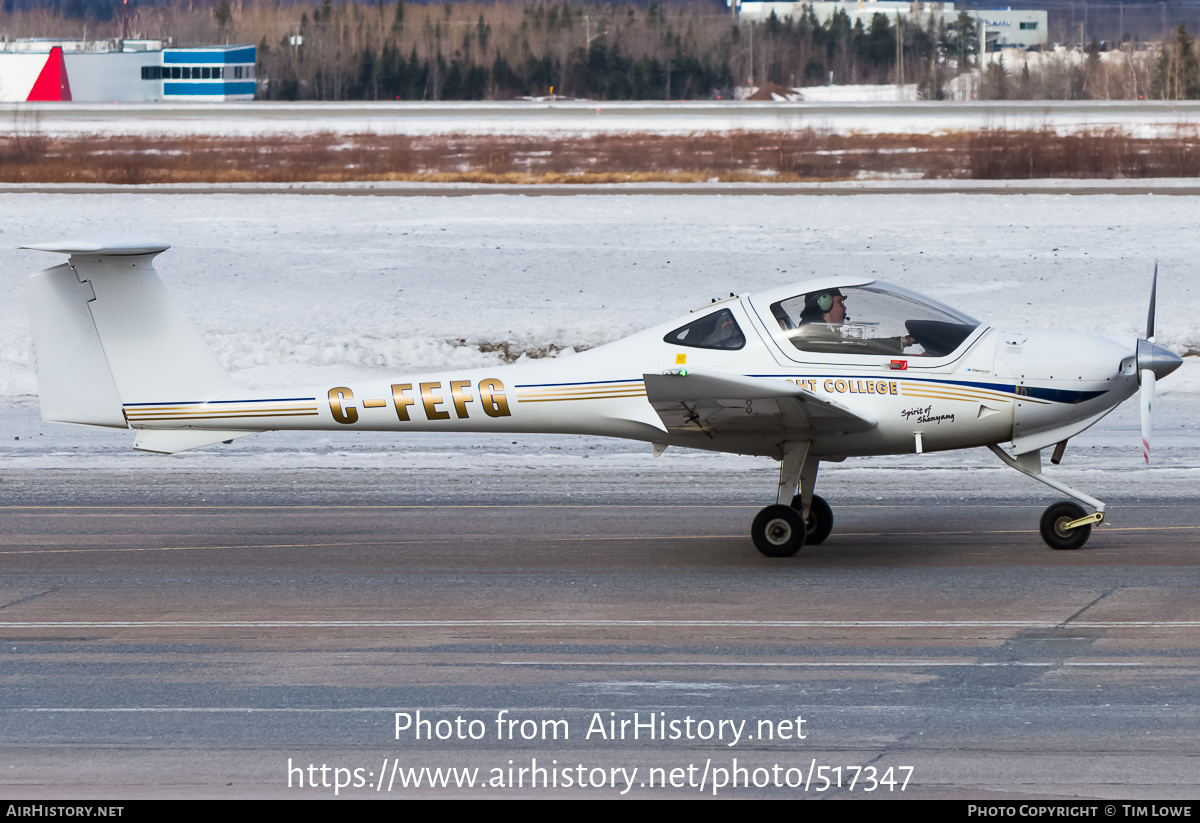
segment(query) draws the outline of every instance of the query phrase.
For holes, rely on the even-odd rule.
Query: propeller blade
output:
[[[1156,290],[1158,264],[1156,260],[1153,276],[1147,323],[1147,329],[1145,339],[1153,343],[1155,337]]]
[[[1150,445],[1152,429],[1152,409],[1155,391],[1156,373],[1153,368],[1144,368],[1152,364],[1139,362],[1138,365],[1143,367],[1140,373],[1140,400],[1142,447],[1145,464],[1150,465]],[[1156,294],[1158,261],[1155,264],[1147,321],[1146,342],[1153,344],[1155,334]],[[1145,360],[1150,362],[1153,355],[1158,353],[1155,346],[1149,345]],[[1142,346],[1139,342],[1138,361],[1143,360]]]
[[[1152,426],[1152,408],[1155,391],[1156,376],[1153,370],[1146,369],[1141,372],[1141,380],[1140,399],[1142,444],[1143,456],[1147,466],[1150,462],[1150,446]]]
[[[1141,390],[1140,402],[1141,410],[1141,458],[1150,466],[1150,435],[1154,425],[1154,372],[1148,368],[1142,368],[1140,376]],[[1158,295],[1158,260],[1154,260],[1154,276],[1150,283],[1150,310],[1146,314],[1146,341],[1154,343],[1154,304]],[[1139,344],[1139,355],[1141,355],[1141,344]]]

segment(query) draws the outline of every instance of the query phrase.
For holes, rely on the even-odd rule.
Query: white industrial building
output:
[[[254,99],[256,50],[254,45],[169,47],[159,40],[107,40],[103,41],[24,39],[0,42],[0,102],[57,101],[104,102],[191,101],[216,102]]]
[[[810,6],[819,22],[825,23],[840,10],[848,16],[852,25],[860,20],[864,28],[869,28],[874,14],[882,14],[894,21],[899,16],[926,26],[931,17],[948,25],[955,22],[964,11],[978,25],[983,25],[988,50],[1013,47],[1030,49],[1044,47],[1048,40],[1048,15],[1046,10],[1023,10],[1007,8],[980,10],[956,10],[954,3],[900,2],[893,0],[855,0],[849,3],[842,0],[816,0],[812,2],[775,2],[771,0],[726,0],[735,5],[739,18],[744,21],[763,22],[773,14],[781,20],[788,17],[799,19],[806,6]]]

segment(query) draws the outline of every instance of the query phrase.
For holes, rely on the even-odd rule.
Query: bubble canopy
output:
[[[980,325],[979,321],[935,300],[900,287],[876,281],[855,284],[814,288],[784,296],[777,291],[753,297],[752,303],[773,335],[785,346],[804,353],[942,358],[955,352]]]

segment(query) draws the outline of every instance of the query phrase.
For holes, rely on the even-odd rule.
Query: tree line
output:
[[[926,97],[941,97],[941,85],[979,51],[975,23],[965,14],[952,24],[894,25],[890,18],[878,13],[866,27],[841,11],[822,23],[807,6],[799,19],[770,16],[764,23],[735,25],[727,14],[702,14],[679,7],[626,5],[500,4],[485,7],[437,6],[336,4],[325,0],[321,6],[301,13],[293,31],[274,41],[265,36],[259,43],[266,98],[471,100],[557,95],[605,100],[731,97],[736,87],[768,82],[789,87],[834,83],[920,82]]]
[[[72,3],[39,9],[0,11],[0,31],[11,37],[130,37],[171,38],[179,45],[253,42],[258,48],[259,96],[272,100],[476,100],[557,95],[603,100],[691,99],[733,96],[735,88],[770,83],[786,87],[852,83],[915,83],[922,99],[960,97],[1066,99],[1157,97],[1165,99],[1200,98],[1200,71],[1192,39],[1181,25],[1172,40],[1153,50],[1121,52],[1122,60],[1103,60],[1097,43],[1085,55],[1071,54],[1018,67],[979,60],[978,28],[965,12],[955,20],[894,18],[877,13],[865,24],[841,12],[821,21],[808,6],[797,18],[772,16],[760,24],[737,23],[720,6],[552,3],[506,0],[488,4],[460,2],[423,6],[398,0],[323,0],[316,6],[295,5],[275,0],[176,0],[144,6],[123,3],[124,13],[105,23],[80,14]]]

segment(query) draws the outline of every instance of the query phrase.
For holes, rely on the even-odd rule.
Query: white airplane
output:
[[[1149,463],[1150,407],[1156,381],[1180,366],[1181,358],[1154,343],[1154,290],[1145,339],[1052,331],[1011,331],[988,326],[932,299],[864,277],[831,277],[713,301],[682,318],[571,357],[491,368],[431,373],[287,390],[252,391],[235,384],[168,293],[151,262],[168,244],[116,238],[106,241],[73,240],[24,247],[70,255],[68,261],[30,276],[27,287],[43,420],[136,430],[135,449],[168,454],[272,430],[455,431],[600,435],[646,441],[658,456],[668,445],[772,457],[780,462],[776,501],[756,515],[750,530],[756,547],[767,556],[784,557],[827,538],[834,524],[830,505],[814,493],[819,465],[848,457],[986,447],[1007,465],[1094,509],[1090,514],[1075,502],[1055,502],[1041,517],[1041,536],[1054,549],[1078,549],[1104,519],[1104,503],[1041,474],[1041,451],[1054,446],[1052,462],[1058,464],[1068,440],[1099,421],[1142,386],[1143,452]]]

